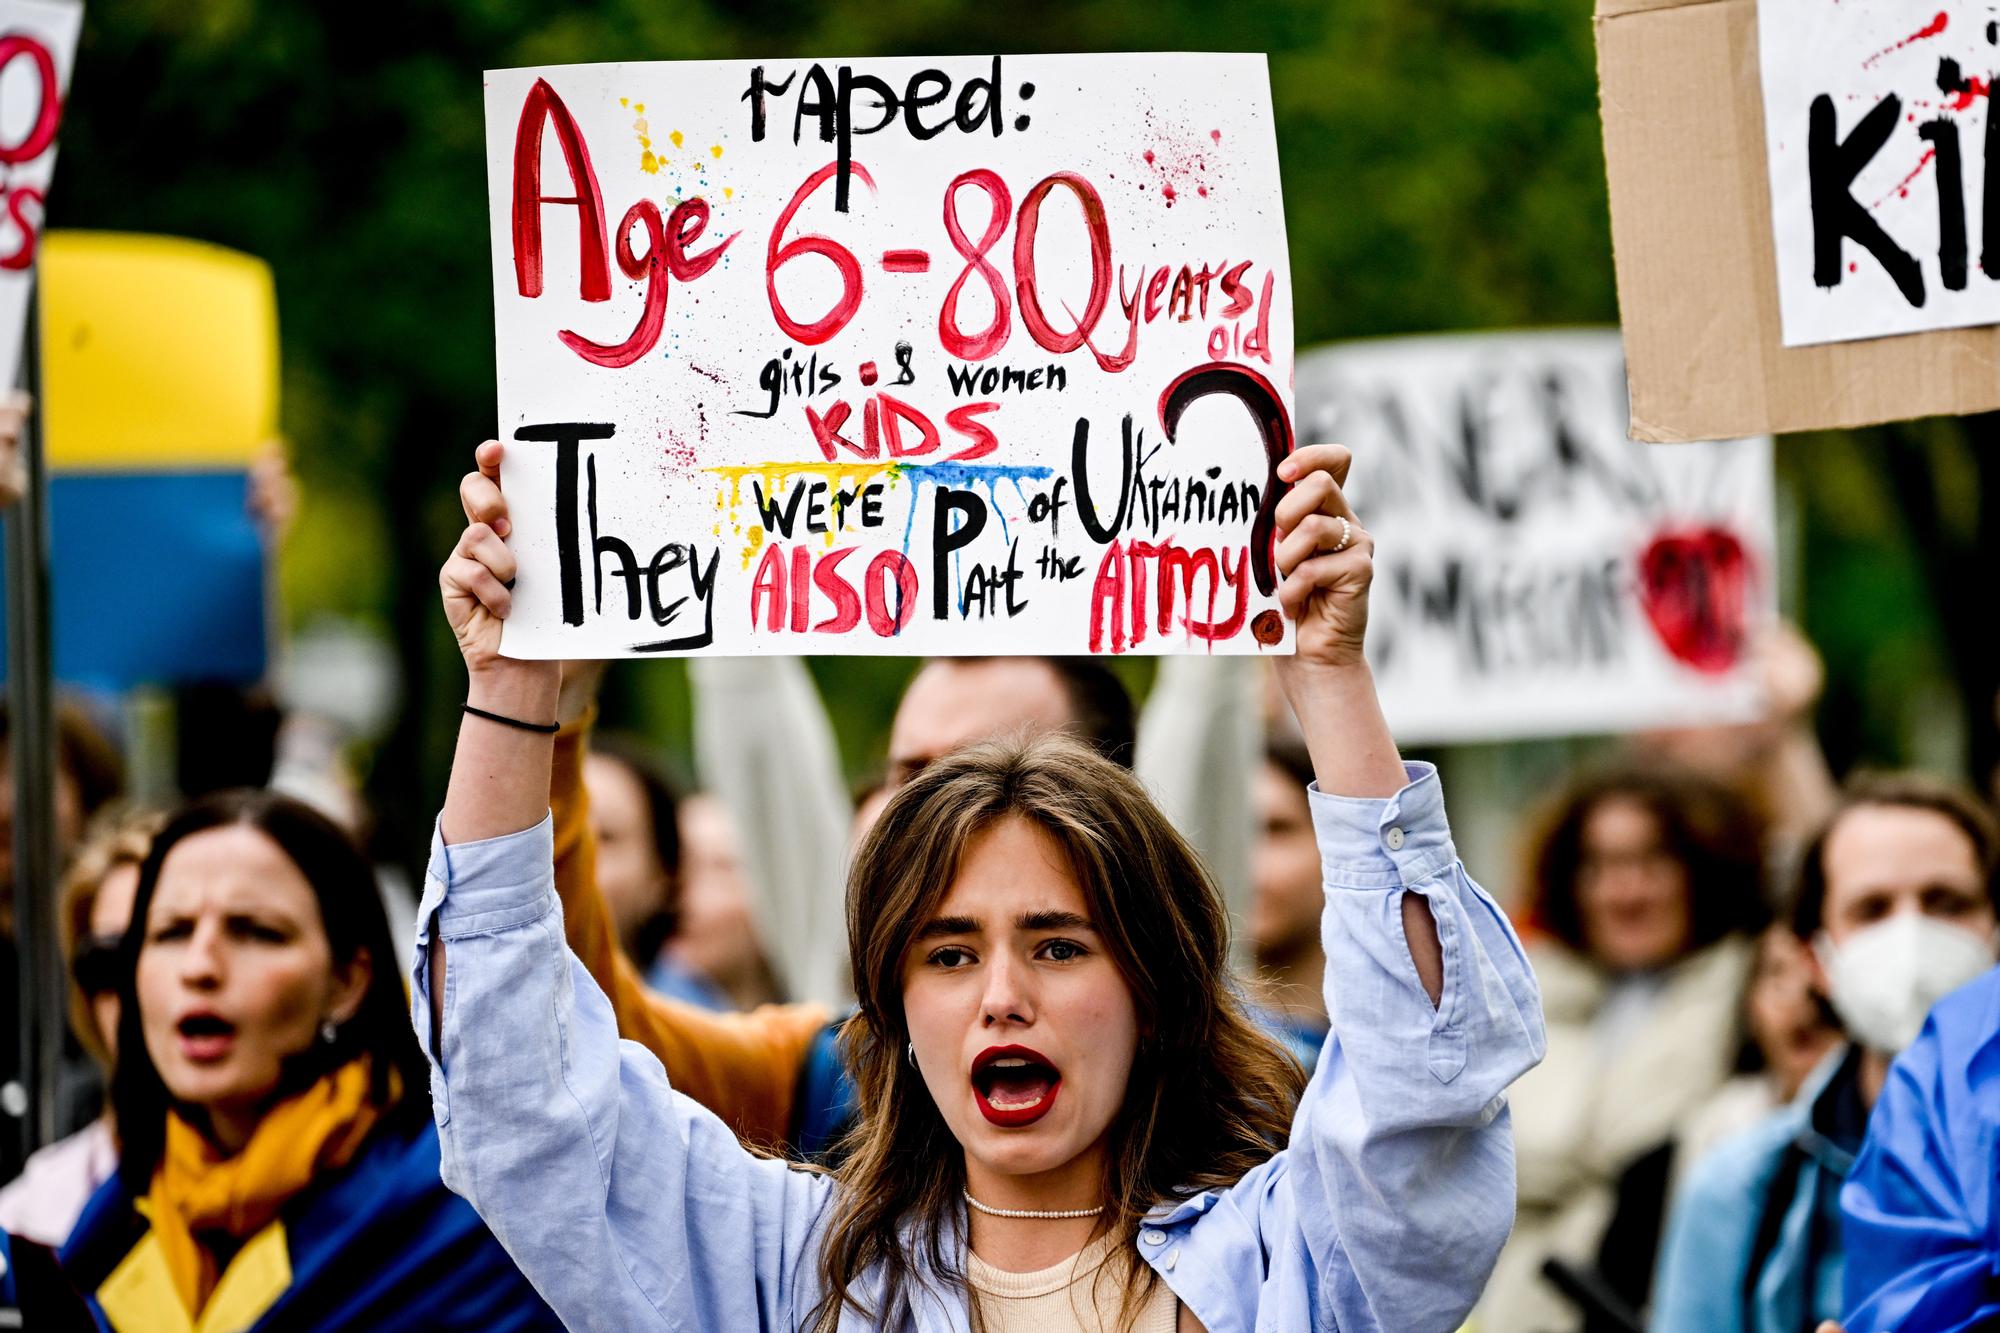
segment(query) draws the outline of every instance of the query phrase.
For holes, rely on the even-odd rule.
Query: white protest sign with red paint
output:
[[[1916,5],[1893,0],[1759,0],[1757,10],[1779,299],[1786,347],[2000,322],[2000,194],[1986,177],[2000,126],[1990,127],[1989,85],[2000,66],[2000,17],[1990,5],[1941,0]]]
[[[1291,448],[1292,307],[1266,62],[1260,55],[1131,55],[606,64],[488,72],[486,94],[503,475],[521,567],[503,649],[520,658],[672,653],[1289,652],[1273,561],[1274,466]]]
[[[82,6],[50,0],[0,0],[0,379],[12,386],[18,373],[44,203],[54,168],[57,137],[82,19]]]
[[[1298,362],[1299,420],[1312,438],[1341,440],[1356,454],[1347,492],[1377,544],[1368,647],[1384,709],[1400,740],[1439,744],[1748,720],[1761,706],[1752,649],[1777,614],[1773,459],[1769,438],[1654,446],[1627,439],[1628,405],[1620,339],[1616,331],[1564,331],[1392,339],[1315,349]]]

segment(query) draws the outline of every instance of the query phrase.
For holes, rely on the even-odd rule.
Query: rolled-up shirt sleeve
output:
[[[658,1060],[641,1045],[620,1041],[610,1003],[566,945],[553,883],[551,823],[500,838],[448,846],[434,835],[412,982],[413,1022],[429,1061],[444,1183],[471,1202],[523,1272],[569,1327],[583,1329],[789,1327],[802,1318],[799,1258],[828,1188],[823,1180],[746,1152],[721,1120],[671,1089]],[[429,944],[432,934],[445,945],[441,1012],[433,1041]]]
[[[1341,1330],[1450,1330],[1459,1326],[1481,1292],[1513,1223],[1516,1168],[1504,1089],[1541,1058],[1546,1046],[1538,990],[1522,947],[1500,907],[1466,873],[1453,846],[1436,770],[1425,764],[1408,764],[1408,785],[1387,800],[1334,797],[1309,788],[1327,897],[1322,927],[1330,1037],[1295,1120],[1287,1167],[1300,1227],[1320,1280],[1319,1300]],[[1425,900],[1436,926],[1444,964],[1441,997],[1434,1007],[1417,973],[1403,924],[1403,899],[1414,892]]]

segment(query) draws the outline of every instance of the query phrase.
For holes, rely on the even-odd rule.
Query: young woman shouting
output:
[[[1129,775],[1063,739],[975,746],[931,765],[895,797],[857,854],[848,887],[849,944],[861,1015],[848,1028],[862,1116],[839,1172],[810,1172],[747,1151],[704,1109],[673,1091],[653,1056],[618,1038],[610,1006],[563,944],[546,808],[558,667],[497,655],[515,567],[496,480],[501,446],[485,443],[465,490],[474,521],[440,574],[445,607],[470,671],[469,696],[421,913],[414,1019],[431,1059],[445,1181],[468,1198],[563,1320],[574,1328],[1003,1330],[1015,1328],[1453,1330],[1477,1297],[1512,1220],[1514,1167],[1504,1088],[1540,1056],[1543,1028],[1534,981],[1503,915],[1456,861],[1434,771],[1399,760],[1361,653],[1373,548],[1339,491],[1350,457],[1336,445],[1302,449],[1283,465],[1281,600],[1299,632],[1282,677],[1315,759],[1313,810],[1324,865],[1329,1041],[1311,1084],[1248,1024],[1227,970],[1226,915],[1206,871]]]

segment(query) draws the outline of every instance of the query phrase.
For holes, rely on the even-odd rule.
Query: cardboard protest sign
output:
[[[1267,75],[1262,56],[1178,54],[615,64],[488,72],[486,95],[503,475],[521,568],[503,650],[518,657],[709,653],[1259,652],[1289,650],[1273,564],[1274,465],[1290,450],[1291,291]]]
[[[18,372],[44,202],[54,168],[56,141],[82,19],[82,6],[53,0],[0,0],[0,383],[14,385]]]
[[[1775,617],[1775,531],[1771,443],[1765,439],[1655,447],[1628,440],[1624,374],[1617,332],[1592,330],[1393,339],[1320,348],[1301,357],[1296,376],[1301,427],[1313,439],[1339,439],[1356,453],[1348,494],[1377,544],[1368,651],[1386,713],[1401,740],[1436,743],[1599,732],[1746,719],[1760,704],[1748,649]]]
[[[2000,30],[1989,5],[1953,0],[1936,9],[1878,0],[1828,6],[1821,0],[1761,0],[1758,13],[1776,259],[1785,344],[1791,346],[2000,322],[2000,201],[1986,185],[1989,74],[2000,62]]]
[[[1630,378],[1632,435],[1643,440],[1694,440],[1859,425],[1926,415],[1971,413],[2000,407],[2000,334],[1987,327],[1789,347],[1782,329],[1757,11],[1754,0],[1598,0],[1596,28],[1619,301]],[[1845,3],[1813,9],[1811,23],[1788,30],[1783,56],[1803,55],[1815,25],[1842,23]],[[1846,244],[1841,294],[1875,262],[1853,244]],[[1834,92],[1839,125],[1846,132],[1867,106]],[[1907,106],[1899,137],[1940,112]],[[1959,111],[1962,156],[1983,153]],[[1940,10],[1926,3],[1898,37],[1909,35]],[[1954,103],[1958,95],[1938,92],[1912,88],[1904,95]],[[1924,177],[1918,176],[1910,200],[1925,203]],[[1979,228],[1969,223],[1975,260]],[[1968,220],[1980,210],[1968,199]]]

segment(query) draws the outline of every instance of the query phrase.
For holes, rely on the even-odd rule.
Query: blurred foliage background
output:
[[[285,613],[294,629],[335,616],[382,634],[403,658],[406,706],[397,727],[364,760],[377,807],[403,836],[424,829],[441,780],[463,678],[435,607],[434,570],[459,527],[454,482],[495,423],[480,77],[482,68],[593,60],[1163,49],[1269,52],[1302,345],[1390,333],[1616,321],[1589,0],[1240,0],[1223,12],[1207,1],[757,0],[730,5],[684,0],[535,4],[522,0],[408,0],[394,7],[277,0],[117,0],[88,10],[49,215],[50,226],[135,229],[200,237],[264,256],[276,267],[285,351],[284,420],[306,501],[280,565]],[[1985,778],[1995,762],[1994,687],[2000,676],[1983,594],[1997,540],[1987,506],[1991,422],[1930,421],[1870,432],[1781,440],[1785,604],[1825,653],[1831,677],[1818,722],[1835,766],[1920,762]],[[874,766],[907,661],[847,659],[815,663],[856,777]],[[666,662],[616,677],[607,711],[687,752],[686,675]]]

